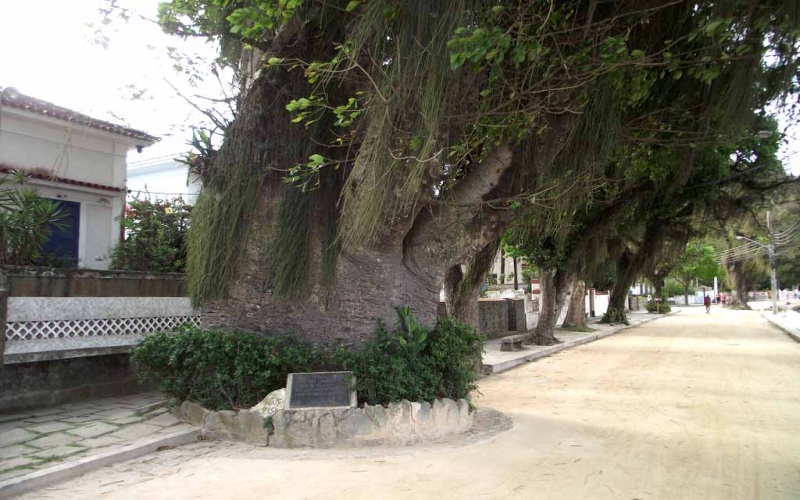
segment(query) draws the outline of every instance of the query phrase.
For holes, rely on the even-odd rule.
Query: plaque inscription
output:
[[[294,373],[288,375],[286,409],[351,407],[356,405],[355,391],[351,389],[352,372],[339,372]]]

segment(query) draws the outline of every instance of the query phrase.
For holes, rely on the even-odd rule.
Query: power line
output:
[[[752,241],[745,244],[718,252],[714,253],[714,260],[721,264],[728,264],[743,261],[769,253],[769,247],[765,244]],[[774,235],[773,242],[776,256],[788,253],[790,246],[797,235],[800,234],[800,218],[783,231]]]

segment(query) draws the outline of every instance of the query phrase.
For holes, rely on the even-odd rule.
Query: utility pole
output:
[[[770,239],[769,252],[771,275],[772,299],[772,306],[773,316],[778,314],[777,298],[778,288],[776,273],[776,260],[775,243],[774,232],[772,224],[770,211],[767,211],[767,222]]]

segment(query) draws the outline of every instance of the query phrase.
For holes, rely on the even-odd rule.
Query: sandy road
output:
[[[53,488],[29,494],[22,498],[218,499],[222,498],[341,499],[621,499],[800,499],[800,345],[769,325],[754,312],[723,311],[715,308],[710,316],[698,307],[482,381],[478,405],[499,409],[514,420],[514,428],[476,443],[386,449],[311,451],[260,449],[240,445],[203,443],[99,470]]]

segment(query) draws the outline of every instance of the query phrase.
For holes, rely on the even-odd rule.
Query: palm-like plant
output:
[[[57,201],[41,198],[35,189],[24,186],[24,174],[16,173],[13,177],[0,179],[0,265],[31,265],[36,263],[41,256],[42,249],[49,239],[53,229],[63,229],[62,219],[64,215]],[[16,187],[4,187],[10,181],[20,186]]]

